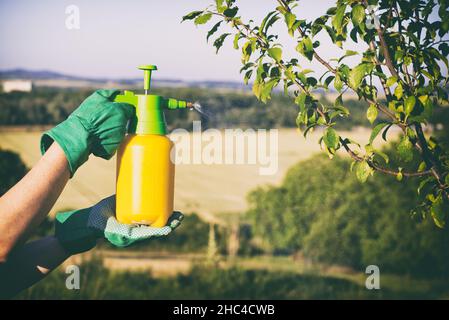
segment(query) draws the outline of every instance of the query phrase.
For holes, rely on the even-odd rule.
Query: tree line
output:
[[[193,120],[202,120],[202,128],[227,128],[231,127],[248,128],[289,128],[296,127],[296,116],[299,108],[283,95],[273,95],[272,100],[265,105],[260,102],[257,98],[247,92],[229,91],[214,89],[192,88],[156,88],[155,93],[167,97],[171,97],[199,102],[207,112],[207,117],[194,112],[185,110],[177,110],[176,112],[166,111],[165,115],[170,129],[178,128],[191,129]],[[0,93],[0,125],[6,126],[11,125],[54,125],[66,119],[70,114],[93,91],[88,89],[63,89],[41,88],[37,87],[35,91],[28,93],[17,92],[7,93]],[[349,129],[355,126],[366,125],[362,103],[354,99],[347,101],[347,107],[353,111],[354,117],[344,120],[339,126],[344,129]],[[321,100],[325,103],[329,103],[324,95]]]

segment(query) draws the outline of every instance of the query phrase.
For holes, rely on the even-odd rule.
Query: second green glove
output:
[[[174,212],[165,227],[157,228],[140,225],[126,224],[119,223],[115,217],[115,195],[102,200],[93,207],[61,213],[57,213],[55,221],[55,235],[67,252],[74,254],[86,251],[92,249],[96,244],[97,239],[105,237],[112,245],[119,247],[126,247],[136,242],[153,238],[167,236],[173,230],[179,226],[183,216],[180,212]]]

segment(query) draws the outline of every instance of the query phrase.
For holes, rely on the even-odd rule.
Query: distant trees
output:
[[[403,184],[388,176],[379,176],[361,185],[350,171],[350,161],[337,156],[332,162],[321,155],[297,164],[289,170],[281,186],[259,187],[248,195],[250,206],[248,213],[255,237],[259,237],[269,251],[291,252],[300,251],[307,258],[317,262],[349,266],[360,270],[370,264],[377,264],[384,272],[392,272],[431,276],[449,275],[449,234],[444,230],[440,230],[433,224],[430,216],[413,215],[413,219],[407,219],[406,215],[416,204],[416,198],[413,190],[419,186],[411,180]]]
[[[295,117],[296,113],[289,99],[281,95],[273,95],[272,99],[266,106],[261,104],[256,97],[244,92],[223,92],[213,89],[187,88],[155,88],[156,93],[166,96],[171,96],[192,101],[199,101],[211,115],[209,118],[202,117],[195,112],[183,111],[173,113],[169,111],[165,112],[169,129],[178,128],[192,129],[192,120],[202,120],[202,127],[224,128],[229,127],[252,128],[269,128],[296,127]],[[31,93],[0,93],[0,125],[49,125],[56,124],[64,120],[92,91],[84,89],[80,90],[38,88]],[[348,107],[355,115],[338,124],[339,128],[348,129],[353,126],[364,125],[365,116],[361,103],[356,100],[350,100]],[[324,97],[322,102],[329,104]]]
[[[36,125],[55,124],[61,122],[92,92],[88,90],[68,90],[38,89],[30,93],[17,92],[7,93],[0,93],[0,125]]]

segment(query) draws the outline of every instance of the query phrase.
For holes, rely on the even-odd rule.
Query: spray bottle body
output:
[[[143,224],[155,227],[164,227],[173,211],[175,167],[171,157],[174,152],[174,146],[171,140],[166,136],[167,130],[163,109],[173,110],[178,109],[191,108],[193,104],[188,102],[171,98],[167,99],[158,95],[148,94],[150,87],[151,71],[157,70],[156,66],[148,65],[139,67],[139,69],[144,70],[144,94],[135,94],[129,91],[115,97],[114,101],[132,104],[135,108],[135,115],[129,124],[128,133],[118,150],[117,161],[116,190],[116,217],[119,222],[129,224]]]
[[[161,227],[165,225],[169,217],[173,213],[175,167],[170,157],[170,155],[174,146],[170,139],[164,135],[152,134],[127,134],[118,151],[117,161],[116,202],[116,215],[119,222],[126,223],[135,223],[149,225],[155,227]]]

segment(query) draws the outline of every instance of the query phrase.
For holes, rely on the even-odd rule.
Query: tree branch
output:
[[[244,28],[247,32],[258,39],[261,44],[266,48],[270,47],[268,42],[259,35],[254,32],[253,30],[243,23],[234,23],[235,28],[241,33],[243,34],[242,30],[238,27],[240,26]],[[309,95],[310,95],[310,93],[296,78],[295,80],[295,84],[304,92]],[[277,64],[281,69],[285,71],[287,69],[284,64],[278,63],[277,61]],[[209,13],[214,14],[225,18],[227,17],[222,14],[221,14],[214,12],[210,12],[209,10]]]
[[[397,121],[397,120],[393,113],[389,111],[387,107],[384,106],[377,101],[375,101],[366,97],[363,97],[366,102],[376,105],[376,106],[380,111],[386,115],[398,125],[402,130],[404,133],[406,130],[406,125]],[[330,71],[331,73],[336,74],[337,72],[335,68],[334,68],[328,63],[314,50],[314,55],[313,53],[314,58],[318,61]],[[284,8],[286,11],[291,12],[291,8],[289,7],[288,3],[285,2],[285,0],[277,0]],[[305,35],[304,31],[299,27],[297,29],[300,34],[304,37]],[[347,86],[347,82],[343,79],[343,80]],[[386,84],[384,90],[386,90]]]
[[[415,127],[418,139],[417,145],[418,145],[422,155],[427,167],[430,168],[431,173],[437,181],[439,187],[442,191],[449,201],[449,193],[446,186],[443,178],[440,172],[440,167],[438,161],[434,157],[430,151],[428,146],[427,141],[424,135],[421,124],[417,123],[416,122]]]
[[[385,64],[389,70],[391,74],[399,79],[399,75],[395,68],[394,67],[388,48],[388,46],[385,40],[384,36],[383,31],[380,26],[380,25],[375,23],[375,26],[376,32],[378,36],[381,48],[385,59]],[[364,3],[365,9],[368,5],[368,4],[366,0],[363,0],[363,5]]]
[[[366,160],[369,165],[375,170],[389,175],[396,176],[400,173],[402,173],[403,176],[408,177],[419,177],[431,175],[431,170],[428,170],[420,172],[401,172],[392,170],[381,167],[372,161],[370,160]],[[348,154],[350,155],[352,159],[358,162],[364,161],[365,159],[364,158],[359,156],[352,150],[350,148],[346,142],[340,136],[340,142],[343,146]]]
[[[440,187],[449,199],[449,195],[445,189],[446,187],[443,182],[442,178],[435,165],[434,161],[431,161],[431,154],[429,150],[421,128],[421,134],[418,132],[421,125],[417,124],[418,141],[415,145],[422,153],[427,165],[431,169],[420,172],[402,172],[390,170],[382,167],[372,161],[359,156],[352,150],[344,140],[340,138],[340,142],[348,154],[356,161],[365,161],[375,170],[390,175],[396,176],[401,172],[403,176],[410,177],[418,177],[431,175],[436,178]],[[385,64],[392,75],[400,79],[399,75],[394,66],[382,31],[379,26],[376,26],[376,30],[379,40],[381,49],[385,59]],[[405,134],[407,128],[407,124],[398,121],[395,115],[386,107],[377,101],[364,96],[364,100],[371,104],[377,105],[375,106],[397,124]],[[240,33],[244,34],[240,27],[241,27],[247,32],[246,37],[250,35],[256,38],[260,43],[262,48],[269,48],[269,44],[265,39],[255,32],[247,25],[239,21],[237,24],[234,20],[234,26]],[[337,70],[327,62],[314,50],[313,57],[333,74],[337,74]],[[379,77],[381,83],[387,98],[392,95],[390,89],[386,86],[386,82]],[[285,0],[276,0],[287,12],[291,12],[291,9]],[[308,89],[301,84],[296,78],[293,82],[304,92],[310,95]],[[209,13],[219,16],[228,21],[228,18],[222,14],[215,12],[209,11]],[[287,68],[283,63],[277,62],[277,64],[284,72]],[[305,31],[298,27],[297,29],[302,37],[306,36]],[[321,110],[317,108],[317,112],[325,119],[325,113]],[[380,61],[376,59],[376,65],[382,70]],[[371,49],[374,45],[372,42],[369,44]],[[361,1],[366,5],[366,0]],[[344,79],[342,80],[348,85]]]

